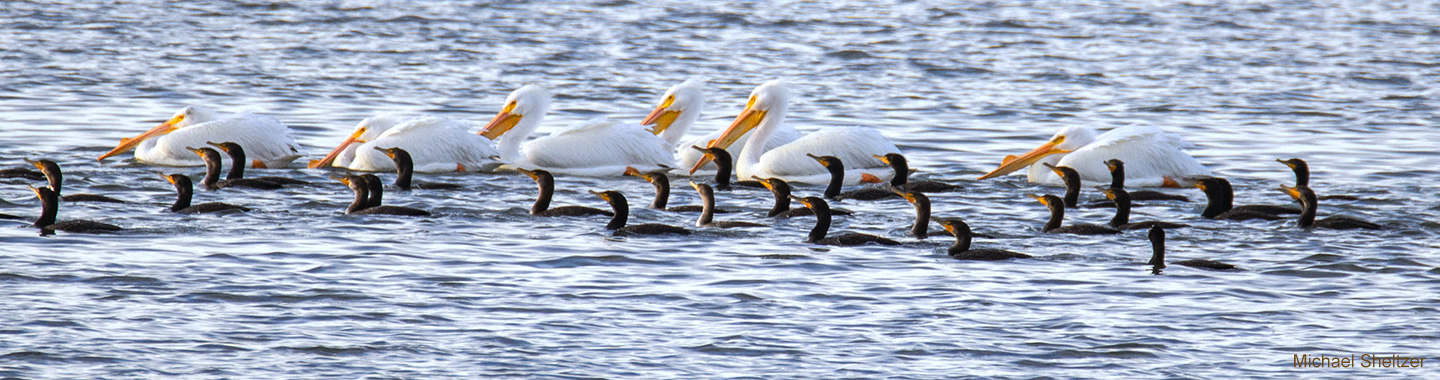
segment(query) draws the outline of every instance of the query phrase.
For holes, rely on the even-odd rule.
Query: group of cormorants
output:
[[[667,207],[671,186],[666,173],[629,170],[624,174],[642,178],[654,186],[656,194],[649,208],[674,212],[699,212],[696,228],[764,228],[767,224],[735,220],[716,220],[716,214],[735,212],[715,207],[716,191],[731,191],[735,186],[766,188],[774,195],[774,205],[765,216],[772,218],[814,216],[817,221],[805,240],[813,244],[844,246],[872,244],[902,245],[894,239],[854,232],[830,233],[832,217],[850,215],[850,211],[831,208],[827,200],[873,200],[901,198],[914,206],[916,218],[910,232],[915,238],[926,239],[930,223],[936,223],[957,240],[947,251],[952,258],[964,260],[1000,260],[1032,257],[1026,254],[996,249],[971,249],[973,234],[969,225],[958,217],[932,217],[930,200],[924,193],[956,191],[962,186],[932,181],[909,181],[910,168],[905,157],[897,152],[875,157],[892,167],[896,174],[890,182],[842,193],[844,165],[838,157],[809,155],[829,170],[832,180],[820,196],[796,197],[787,182],[778,178],[754,178],[731,181],[732,159],[725,149],[694,147],[718,165],[712,184],[691,182],[703,204]],[[1065,181],[1065,196],[1030,194],[1050,210],[1050,218],[1041,229],[1044,233],[1093,234],[1118,234],[1125,230],[1148,229],[1154,255],[1148,265],[1163,269],[1165,230],[1189,227],[1184,224],[1161,221],[1130,222],[1129,217],[1134,201],[1189,201],[1183,196],[1153,191],[1125,191],[1124,162],[1114,158],[1105,162],[1113,178],[1109,187],[1097,187],[1108,199],[1084,207],[1113,207],[1117,213],[1106,225],[1086,224],[1063,225],[1065,209],[1079,207],[1080,180],[1074,169],[1045,164]],[[1347,196],[1318,197],[1308,185],[1310,172],[1304,159],[1276,160],[1290,167],[1296,175],[1296,184],[1280,188],[1300,204],[1300,208],[1269,205],[1233,205],[1233,189],[1225,178],[1212,177],[1191,179],[1208,199],[1201,216],[1210,219],[1241,220],[1277,220],[1288,214],[1297,214],[1300,228],[1357,229],[1383,229],[1380,225],[1349,217],[1333,216],[1315,220],[1319,199],[1355,199]],[[556,178],[545,170],[516,169],[536,181],[538,194],[529,214],[537,216],[610,216],[605,228],[618,235],[692,234],[690,229],[656,223],[629,224],[629,204],[625,195],[616,190],[589,191],[610,205],[610,211],[575,205],[551,207]],[[56,230],[74,233],[119,232],[119,226],[87,220],[56,221],[59,202],[123,202],[97,194],[76,194],[61,196],[62,174],[59,165],[48,159],[24,160],[40,170],[5,169],[0,176],[49,180],[46,187],[30,187],[42,203],[42,212],[33,225],[48,234]],[[271,189],[312,183],[284,177],[244,177],[245,149],[235,142],[210,142],[211,147],[188,148],[203,159],[207,172],[199,184],[208,190],[236,187]],[[351,174],[334,178],[352,189],[355,198],[344,213],[359,215],[430,216],[430,211],[382,204],[385,185],[375,174]],[[246,212],[251,208],[216,202],[192,204],[194,183],[185,174],[161,174],[175,189],[178,197],[169,210],[176,213]],[[433,190],[456,189],[459,185],[413,181],[413,166],[408,151],[394,147],[378,149],[395,162],[398,176],[391,186],[400,190],[420,189]],[[1173,264],[1216,270],[1232,270],[1234,265],[1204,260],[1185,260]],[[220,150],[230,156],[232,166],[224,179],[220,179],[222,164]],[[805,207],[792,208],[792,200]],[[864,182],[880,182],[873,177]]]

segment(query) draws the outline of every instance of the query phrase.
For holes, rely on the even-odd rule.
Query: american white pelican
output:
[[[716,130],[706,135],[681,143],[682,138],[694,125],[700,117],[705,105],[703,80],[690,79],[669,89],[660,99],[655,109],[640,124],[652,127],[652,131],[666,140],[670,147],[677,150],[676,167],[684,168],[693,166],[705,156],[702,152],[690,147],[695,146],[705,146],[720,136],[724,130]],[[788,125],[782,124],[766,143],[765,150],[773,149],[798,139],[803,134]],[[731,145],[731,150],[738,151],[744,147],[753,133],[746,132]],[[713,172],[718,169],[712,162],[701,166],[701,171]],[[735,162],[732,155],[732,167]]]
[[[874,156],[900,152],[898,148],[881,134],[872,129],[863,127],[842,127],[828,128],[808,134],[789,143],[772,149],[766,149],[769,142],[782,127],[792,93],[783,80],[772,80],[759,86],[752,91],[746,107],[728,128],[707,147],[728,148],[747,132],[754,130],[749,143],[739,152],[735,168],[738,178],[780,178],[790,182],[825,184],[830,182],[831,176],[827,169],[808,155],[837,156],[845,165],[844,185],[860,184],[862,174],[871,174],[884,180],[891,178],[895,172]],[[703,159],[689,169],[692,174],[710,160]]]
[[[498,142],[501,159],[516,168],[548,170],[553,173],[578,176],[622,176],[628,166],[644,172],[670,169],[674,161],[673,152],[664,139],[637,125],[624,125],[601,118],[589,120],[563,131],[525,143],[522,155],[521,145],[540,125],[550,107],[551,96],[542,86],[526,85],[514,91],[506,98],[504,107],[479,134]]]
[[[293,160],[302,156],[299,145],[289,134],[289,127],[272,117],[245,112],[222,117],[209,108],[200,106],[189,106],[180,110],[169,120],[133,138],[123,139],[117,147],[99,157],[100,161],[134,148],[137,161],[153,164],[172,166],[198,166],[204,163],[186,147],[205,146],[208,141],[226,141],[239,143],[244,147],[252,160],[251,165],[257,168],[276,168],[288,166]]]
[[[439,116],[424,116],[407,119],[394,114],[383,114],[362,120],[349,137],[322,159],[309,162],[308,168],[330,166],[360,171],[390,171],[396,169],[394,162],[380,150],[398,147],[410,153],[415,172],[489,171],[498,166],[499,153],[491,140],[469,133],[467,124]]]
[[[999,167],[978,179],[982,180],[1010,173],[1029,165],[1028,182],[1058,186],[1063,185],[1062,179],[1041,164],[1048,163],[1058,166],[1067,166],[1077,171],[1083,181],[1109,183],[1111,176],[1104,161],[1111,159],[1119,159],[1126,163],[1127,185],[1145,187],[1176,187],[1184,177],[1210,176],[1211,172],[1184,150],[1191,145],[1181,137],[1150,126],[1131,125],[1114,129],[1097,136],[1094,129],[1082,126],[1069,126],[1060,130],[1046,143],[1023,155],[1006,157]]]

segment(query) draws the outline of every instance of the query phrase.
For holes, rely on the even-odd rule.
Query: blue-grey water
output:
[[[0,221],[0,378],[410,378],[515,376],[561,378],[772,378],[1287,377],[1434,376],[1434,369],[1295,369],[1291,354],[1433,356],[1440,345],[1440,188],[1437,184],[1440,15],[1434,2],[1287,1],[1209,5],[1180,2],[745,2],[617,1],[575,3],[542,1],[513,3],[330,1],[301,4],[260,1],[81,3],[6,1],[0,12],[0,167],[22,167],[22,158],[51,158],[66,167],[68,193],[101,193],[132,201],[128,204],[63,203],[60,219],[99,219],[125,227],[122,234],[41,236],[25,221]],[[769,193],[741,190],[720,195],[720,204],[744,210],[720,218],[774,223],[764,230],[703,232],[691,237],[611,238],[603,219],[530,217],[534,182],[514,174],[427,175],[420,180],[462,182],[464,191],[388,193],[388,203],[432,209],[432,219],[343,216],[352,194],[325,170],[271,169],[262,174],[299,177],[322,185],[273,191],[199,191],[197,201],[226,201],[259,209],[239,216],[181,216],[163,211],[175,194],[156,171],[200,173],[202,169],[148,167],[129,156],[97,164],[95,157],[191,104],[261,112],[286,122],[314,159],[342,140],[360,119],[381,112],[434,113],[482,124],[495,114],[508,91],[528,83],[543,83],[558,95],[542,133],[601,114],[637,122],[666,88],[692,76],[708,78],[708,107],[697,132],[722,128],[739,111],[750,89],[768,79],[787,78],[797,90],[788,121],[806,131],[844,124],[876,127],[909,155],[918,177],[963,184],[966,191],[932,195],[937,215],[962,217],[983,234],[976,246],[1030,252],[1036,260],[958,262],[943,254],[951,237],[906,237],[912,210],[904,201],[841,202],[860,215],[837,220],[836,230],[870,232],[905,241],[902,247],[821,248],[802,242],[814,219],[764,221]],[[1316,192],[1360,196],[1360,201],[1324,201],[1320,215],[1346,214],[1384,224],[1385,232],[1304,231],[1292,221],[1222,222],[1198,218],[1204,196],[1196,189],[1175,190],[1195,202],[1150,203],[1134,216],[1192,224],[1170,233],[1170,261],[1203,257],[1237,264],[1241,272],[1211,272],[1173,266],[1157,277],[1141,264],[1151,253],[1143,231],[1099,238],[1041,234],[1047,211],[1024,194],[1060,192],[1013,177],[975,182],[1005,156],[1030,150],[1063,126],[1150,124],[1187,137],[1196,157],[1236,185],[1237,203],[1289,204],[1277,187],[1294,179],[1275,158],[1305,157],[1312,165]],[[652,192],[643,180],[561,178],[557,204],[605,205],[585,190],[618,188],[635,202],[633,221],[690,225],[694,216],[639,209]],[[2,179],[0,212],[33,219],[40,207],[22,179]],[[1067,215],[1067,222],[1104,223],[1110,211],[1090,208]],[[672,204],[693,204],[696,194],[677,176]]]

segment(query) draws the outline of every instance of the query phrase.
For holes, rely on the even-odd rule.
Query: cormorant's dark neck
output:
[[[894,158],[888,159],[890,166],[894,171],[894,176],[891,181],[891,185],[895,187],[901,187],[907,184],[909,172],[907,160],[901,156],[891,156]]]
[[[702,200],[702,213],[698,220],[698,224],[703,226],[712,223],[715,205],[714,194],[712,188],[701,186],[698,191],[698,192]]]
[[[1078,198],[1081,186],[1081,180],[1078,175],[1066,175],[1061,177],[1065,183],[1066,191],[1063,199],[1064,207],[1073,208],[1078,208]]]
[[[1302,211],[1298,223],[1301,228],[1310,228],[1314,223],[1318,206],[1318,199],[1312,190],[1307,187],[1298,187],[1301,194],[1301,199]]]
[[[1125,170],[1123,164],[1116,164],[1114,169],[1111,170],[1112,182],[1110,186],[1111,188],[1120,189],[1124,189],[1125,175]]]
[[[1047,205],[1051,213],[1050,218],[1044,226],[1042,231],[1050,231],[1058,228],[1061,226],[1064,216],[1064,205],[1051,203]]]
[[[246,156],[243,149],[237,147],[227,150],[227,153],[231,159],[232,165],[230,168],[226,177],[227,180],[237,180],[243,178],[245,168]]]
[[[829,165],[825,165],[831,176],[831,179],[824,193],[824,198],[833,200],[840,194],[843,185],[845,170],[843,165],[840,161],[836,160]]]
[[[1163,232],[1158,234],[1152,233],[1150,237],[1153,252],[1151,260],[1146,264],[1161,268],[1165,268],[1165,238]]]
[[[732,190],[730,179],[733,168],[733,163],[728,152],[721,153],[723,150],[713,153],[715,157],[712,161],[716,165],[717,169],[714,179],[715,184],[714,189],[722,191],[728,191]]]
[[[55,224],[58,210],[58,196],[50,192],[39,197],[42,203],[42,212],[40,216],[33,225],[42,229]]]
[[[1126,191],[1119,187],[1110,189],[1114,195],[1113,201],[1116,207],[1116,214],[1108,224],[1112,227],[1117,227],[1128,223],[1128,219],[1130,215],[1131,207],[1131,200]]]
[[[394,184],[397,188],[404,190],[409,190],[412,184],[413,168],[413,161],[410,155],[406,152],[402,150],[396,150],[394,159],[397,169],[397,177]]]
[[[772,192],[775,198],[774,204],[767,215],[767,217],[773,217],[790,210],[791,202],[789,198],[791,192],[787,184],[779,183],[774,183],[773,186]]]
[[[654,174],[650,176],[651,183],[655,189],[656,195],[649,208],[656,209],[664,210],[667,206],[670,193],[670,183],[667,176],[663,174]]]
[[[207,154],[202,154],[202,160],[204,161],[206,168],[206,173],[202,180],[202,185],[211,190],[217,189],[221,168],[221,163],[219,158],[217,155]]]
[[[957,241],[948,249],[948,254],[952,256],[968,251],[970,248],[972,240],[972,234],[968,226],[969,225],[956,225],[954,228],[954,235]]]
[[[170,209],[172,212],[176,212],[191,206],[193,194],[193,185],[188,178],[180,179],[185,177],[176,177],[174,186],[177,192],[177,199]]]
[[[915,199],[914,206],[916,215],[916,219],[911,232],[916,238],[923,239],[927,237],[928,233],[928,227],[931,216],[931,206],[929,198],[923,194],[917,193],[913,193]]]
[[[1310,178],[1310,174],[1307,164],[1302,163],[1294,166],[1292,169],[1294,171],[1296,178],[1296,183],[1295,187],[1308,187],[1308,183]]]
[[[609,200],[614,215],[610,221],[606,226],[607,229],[612,230],[617,230],[625,227],[628,221],[628,201],[621,195],[617,193],[611,196]]]
[[[1213,185],[1207,184],[1204,190],[1203,190],[1207,197],[1207,206],[1201,215],[1206,218],[1213,218],[1233,208],[1233,189],[1227,184],[1222,184],[1218,183]]]
[[[383,204],[383,184],[376,178],[366,178],[366,182],[368,189],[368,207],[376,207]]]
[[[42,169],[42,173],[45,175],[50,188],[56,193],[57,197],[61,195],[61,185],[63,181],[63,175],[58,165],[45,165]]]
[[[827,234],[831,224],[831,212],[827,204],[817,203],[810,207],[814,213],[817,219],[816,224],[808,236],[808,242],[814,243],[824,239]]]
[[[538,174],[536,180],[539,192],[537,198],[530,211],[531,214],[539,214],[547,210],[551,202],[554,191],[554,182],[553,177],[547,174]]]
[[[346,211],[347,214],[356,212],[363,209],[367,208],[369,196],[367,186],[363,183],[352,183],[351,187],[355,194],[355,198],[349,206]],[[357,178],[353,181],[363,181],[365,180]]]

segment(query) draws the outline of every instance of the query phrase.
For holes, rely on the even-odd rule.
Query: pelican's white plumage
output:
[[[505,106],[480,134],[497,140],[501,159],[514,167],[528,169],[544,169],[556,174],[583,176],[622,176],[628,166],[643,171],[669,170],[674,160],[671,146],[662,138],[638,125],[617,123],[601,118],[584,121],[568,129],[523,143],[539,127],[550,107],[551,96],[542,86],[526,85],[512,92],[505,100]]]
[[[716,130],[706,135],[682,142],[683,138],[692,128],[700,118],[706,103],[704,95],[704,81],[700,79],[690,79],[672,87],[661,96],[654,110],[641,124],[653,127],[677,154],[675,166],[681,168],[691,167],[703,157],[703,153],[690,147],[695,146],[706,147],[711,141],[720,137],[724,130]],[[766,143],[765,150],[773,149],[798,139],[802,134],[789,125],[781,125]],[[747,132],[727,149],[738,152],[743,149],[753,132]],[[713,173],[717,169],[714,163],[708,163],[700,167],[699,172]],[[736,157],[732,153],[732,164]]]
[[[1119,159],[1125,162],[1126,186],[1156,187],[1168,184],[1173,185],[1189,177],[1212,175],[1209,170],[1184,150],[1192,146],[1179,135],[1171,134],[1153,126],[1133,125],[1114,129],[1098,135],[1094,129],[1082,126],[1071,126],[1063,128],[1044,145],[1022,156],[1004,161],[1000,167],[980,179],[990,178],[1017,170],[1024,165],[1029,165],[1028,182],[1050,185],[1063,186],[1063,180],[1041,164],[1046,163],[1074,168],[1085,182],[1110,183],[1110,174],[1103,161],[1111,159]]]
[[[860,183],[862,172],[887,180],[894,175],[893,170],[874,156],[900,152],[895,145],[875,130],[863,127],[832,127],[813,132],[788,143],[772,148],[767,147],[778,131],[782,131],[789,100],[792,94],[783,80],[774,80],[764,83],[753,90],[746,108],[735,120],[709,147],[727,147],[747,131],[753,130],[750,140],[738,154],[735,170],[739,178],[780,178],[790,182],[821,184],[830,182],[830,176],[826,168],[806,155],[834,156],[840,159],[846,167],[844,183],[851,185]],[[692,166],[692,173],[700,166]]]
[[[439,116],[424,116],[408,118],[392,114],[383,114],[362,120],[356,127],[350,138],[346,140],[324,159],[311,163],[311,167],[330,166],[360,171],[386,171],[395,170],[394,161],[375,148],[385,149],[399,147],[410,153],[416,172],[453,172],[462,169],[466,171],[490,171],[499,165],[499,152],[489,139],[470,133],[467,124]]]
[[[124,140],[114,149],[101,156],[100,160],[134,149],[136,160],[144,163],[171,166],[203,166],[203,161],[186,147],[203,147],[208,142],[236,142],[245,149],[252,166],[275,168],[288,166],[293,160],[302,156],[299,144],[290,136],[288,127],[280,121],[267,116],[246,112],[223,116],[209,108],[201,106],[189,106],[180,110],[166,122],[134,138]]]

